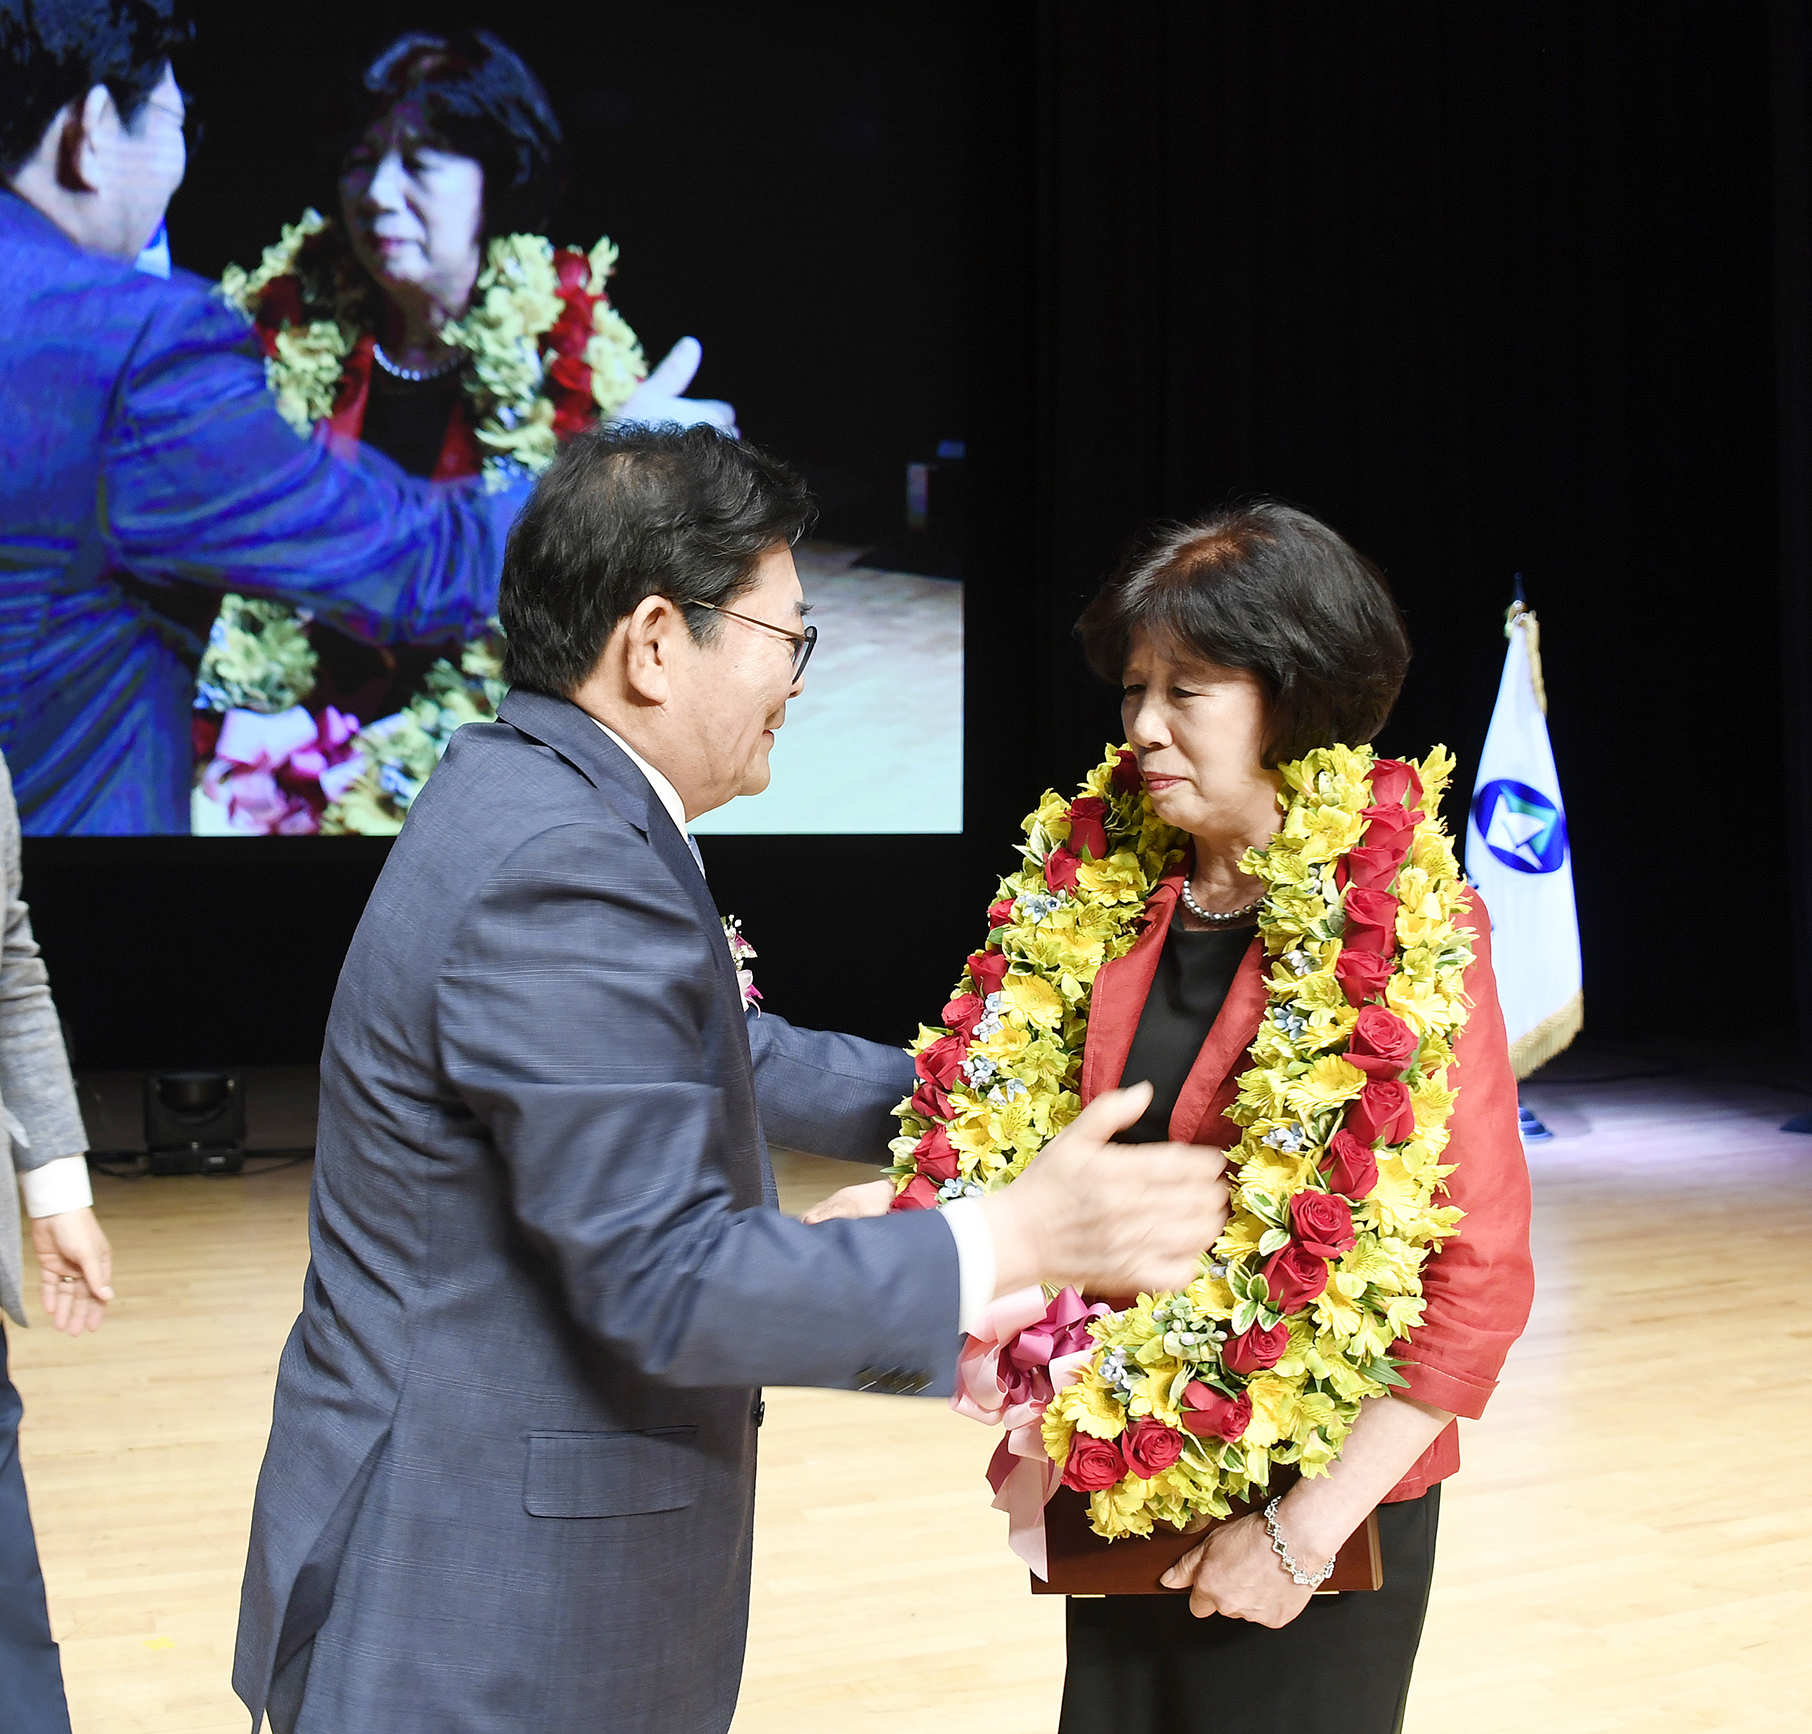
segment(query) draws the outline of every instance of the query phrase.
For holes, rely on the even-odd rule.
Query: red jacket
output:
[[[1473,1009],[1458,1039],[1449,1082],[1458,1088],[1445,1160],[1457,1164],[1446,1184],[1448,1201],[1466,1212],[1459,1231],[1422,1268],[1427,1317],[1411,1342],[1397,1344],[1409,1397],[1471,1419],[1481,1417],[1509,1349],[1526,1325],[1533,1296],[1533,1269],[1529,1247],[1530,1187],[1518,1124],[1517,1092],[1490,957],[1490,929],[1482,902],[1474,891],[1472,908],[1457,919],[1472,932],[1475,960],[1465,978]],[[1168,1130],[1173,1140],[1227,1149],[1237,1142],[1242,1130],[1225,1117],[1265,1008],[1263,943],[1255,938],[1230,985],[1227,998],[1178,1097]],[[1133,950],[1099,970],[1092,994],[1080,1092],[1083,1103],[1119,1084],[1182,885],[1182,868],[1160,881],[1147,906],[1152,919]],[[1386,1502],[1415,1498],[1459,1469],[1458,1422],[1444,1431],[1389,1494]]]

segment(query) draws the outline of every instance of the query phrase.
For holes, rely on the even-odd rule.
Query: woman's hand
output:
[[[1254,1513],[1213,1529],[1206,1541],[1182,1557],[1160,1580],[1168,1588],[1191,1586],[1190,1611],[1200,1619],[1216,1613],[1273,1628],[1285,1627],[1301,1613],[1315,1593],[1307,1586],[1297,1584],[1272,1549],[1262,1516]],[[1319,1568],[1324,1559],[1305,1560],[1305,1568]]]
[[[40,1269],[42,1303],[55,1329],[74,1336],[99,1329],[114,1293],[111,1283],[111,1247],[90,1206],[32,1219],[31,1238]]]
[[[891,1181],[884,1179],[842,1188],[804,1213],[801,1218],[802,1222],[811,1224],[838,1219],[855,1219],[886,1214],[895,1195],[895,1187]]]

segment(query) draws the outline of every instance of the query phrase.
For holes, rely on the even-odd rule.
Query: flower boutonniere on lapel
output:
[[[745,965],[759,954],[742,932],[740,919],[733,916],[725,916],[721,920],[735,970],[738,984],[745,1010],[753,1009],[760,1016],[761,993],[754,985],[752,971]]]

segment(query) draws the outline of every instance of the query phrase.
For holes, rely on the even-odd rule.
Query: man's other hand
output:
[[[43,1305],[55,1329],[75,1336],[99,1329],[114,1293],[111,1283],[111,1247],[90,1206],[32,1219],[31,1237],[40,1268]]]
[[[895,1195],[895,1187],[891,1181],[883,1179],[842,1188],[803,1213],[801,1221],[808,1225],[836,1219],[854,1219],[887,1214]]]
[[[1136,1123],[1151,1099],[1151,1085],[1143,1083],[1100,1096],[1045,1148],[1017,1182],[980,1200],[996,1242],[998,1295],[1038,1282],[1068,1283],[1089,1294],[1120,1296],[1182,1289],[1198,1272],[1198,1256],[1218,1238],[1228,1218],[1229,1195],[1221,1150],[1173,1143],[1120,1146],[1108,1142],[1114,1134]]]

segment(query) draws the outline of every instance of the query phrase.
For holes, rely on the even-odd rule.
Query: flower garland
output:
[[[363,727],[350,744],[310,732],[301,754],[276,759],[270,731],[243,727],[229,735],[220,719],[239,709],[272,716],[306,701],[319,661],[306,635],[307,612],[228,597],[215,624],[197,679],[198,813],[209,828],[393,835],[457,726],[493,717],[501,694],[501,626],[495,620],[452,661],[439,659],[403,711]],[[584,254],[532,235],[510,235],[490,242],[466,316],[442,329],[441,338],[471,355],[462,380],[487,487],[544,471],[564,440],[623,406],[647,372],[639,341],[605,294],[619,254],[607,238]],[[379,329],[382,297],[352,256],[340,231],[311,208],[266,251],[255,271],[228,266],[220,293],[252,320],[265,353],[266,377],[281,415],[304,436],[333,414],[345,389],[347,364],[362,340]],[[258,744],[255,759],[241,764],[214,751],[222,738]],[[307,774],[317,760],[338,773],[325,784]]]
[[[1473,952],[1456,919],[1467,896],[1450,841],[1435,812],[1454,761],[1439,747],[1417,765],[1335,745],[1282,768],[1280,832],[1241,863],[1267,886],[1257,921],[1270,962],[1264,1016],[1229,1116],[1244,1132],[1227,1157],[1234,1212],[1199,1276],[1177,1295],[1144,1296],[1119,1313],[1060,1295],[1046,1316],[988,1353],[1013,1368],[1015,1425],[1037,1427],[1054,1476],[1089,1496],[1091,1527],[1109,1539],[1228,1513],[1281,1463],[1325,1474],[1366,1400],[1404,1383],[1391,1350],[1422,1322],[1421,1266],[1463,1214],[1435,1202],[1454,1099],[1446,1075],[1468,1008],[1462,981]],[[1051,793],[1027,822],[1026,866],[1002,883],[986,948],[970,958],[942,1029],[923,1029],[913,1046],[920,1083],[899,1112],[895,1208],[919,1207],[1009,1182],[1075,1113],[1091,983],[1101,963],[1130,949],[1145,900],[1183,841],[1155,818],[1124,748],[1094,771],[1073,803]],[[1042,1348],[1085,1330],[1093,1347],[1054,1366]],[[1032,1362],[1048,1372],[1028,1385]]]

